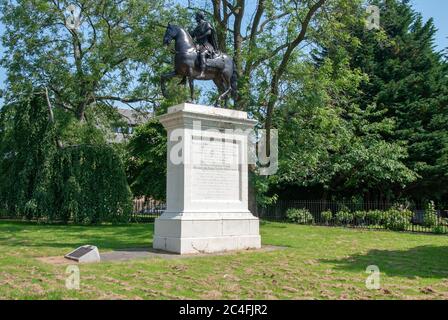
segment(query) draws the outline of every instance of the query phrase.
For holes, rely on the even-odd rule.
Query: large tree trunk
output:
[[[86,106],[82,105],[78,107],[76,111],[76,116],[77,120],[81,122],[85,120],[85,107]]]

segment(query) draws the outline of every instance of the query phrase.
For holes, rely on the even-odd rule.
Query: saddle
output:
[[[207,52],[206,59],[206,66],[210,68],[223,69],[225,65],[224,56],[222,52],[216,52],[212,54],[209,52]],[[199,66],[200,64],[200,60],[199,62],[201,52],[198,50],[197,52],[198,56],[196,61],[196,65]]]

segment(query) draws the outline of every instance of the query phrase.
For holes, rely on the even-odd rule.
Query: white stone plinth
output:
[[[246,112],[189,104],[183,104],[169,108],[168,113],[160,117],[160,121],[168,131],[167,209],[161,217],[156,220],[153,248],[180,254],[206,253],[261,248],[261,239],[259,233],[259,220],[251,214],[248,208],[248,187],[247,130],[252,129],[256,122],[248,119]]]

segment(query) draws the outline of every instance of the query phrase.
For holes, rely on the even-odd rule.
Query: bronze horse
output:
[[[165,82],[175,77],[183,77],[182,83],[186,84],[188,78],[190,88],[191,102],[194,102],[194,80],[213,80],[219,91],[220,95],[216,101],[215,106],[219,106],[221,101],[224,100],[226,108],[227,106],[230,93],[235,101],[237,94],[237,76],[235,63],[231,57],[222,53],[218,54],[214,59],[209,59],[203,76],[201,76],[201,71],[198,65],[198,54],[195,43],[189,33],[180,27],[169,24],[162,43],[167,47],[174,39],[175,43],[175,70],[169,73],[162,75],[161,80],[161,85],[162,93],[166,98],[166,87]]]

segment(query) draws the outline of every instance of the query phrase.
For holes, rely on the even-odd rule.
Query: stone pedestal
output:
[[[188,104],[183,104],[169,108],[168,113],[160,117],[160,121],[168,131],[167,210],[155,223],[154,248],[180,254],[206,253],[261,248],[261,239],[259,233],[259,220],[251,214],[248,208],[248,186],[247,131],[255,125],[255,121],[249,120],[245,112]]]

